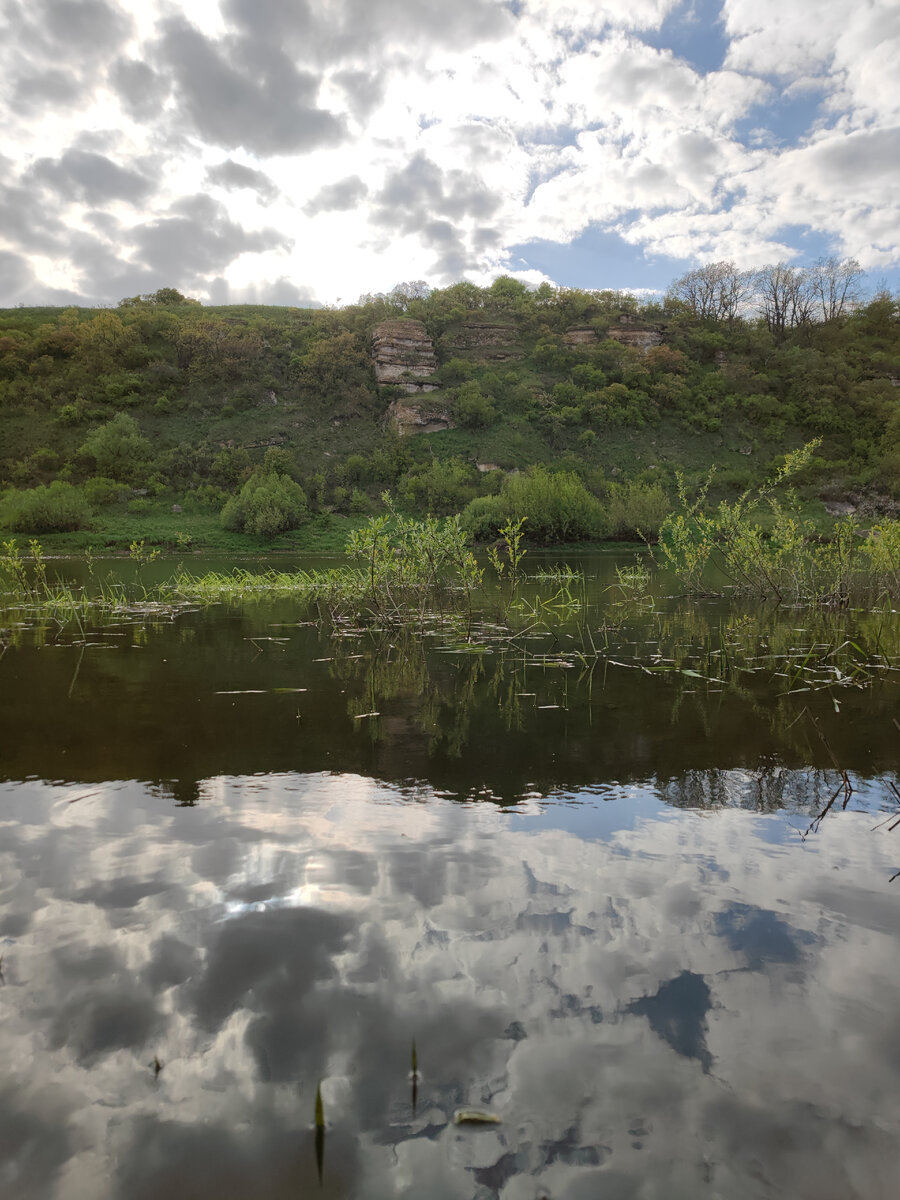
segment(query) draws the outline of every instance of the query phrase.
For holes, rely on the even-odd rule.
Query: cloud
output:
[[[206,178],[208,182],[228,190],[250,189],[257,192],[262,202],[269,202],[275,199],[279,193],[275,183],[263,172],[228,159],[207,170]]]
[[[170,279],[194,279],[220,272],[236,258],[245,253],[259,253],[276,248],[286,248],[290,243],[286,235],[273,228],[249,231],[230,219],[224,206],[202,193],[181,198],[170,207],[169,214],[131,228],[127,236],[134,249],[135,260],[158,277]]]
[[[428,239],[446,240],[447,221],[437,222],[434,218],[449,218],[456,222],[469,218],[480,220],[491,217],[501,204],[500,198],[489,191],[477,175],[453,168],[445,171],[429,158],[425,152],[419,151],[402,167],[388,172],[383,186],[373,197],[374,210],[372,218],[374,223],[394,228],[403,233],[423,231]]]
[[[146,200],[156,189],[154,182],[138,171],[120,166],[105,155],[78,149],[69,149],[58,159],[42,158],[37,160],[32,169],[33,177],[57,192],[65,204],[79,200],[91,205],[101,205],[112,200],[123,200],[135,206]]]
[[[128,114],[137,121],[149,120],[159,113],[171,90],[170,84],[164,77],[153,70],[146,62],[139,59],[119,58],[111,64],[108,75],[111,86],[123,103]]]
[[[146,280],[161,263],[166,284],[227,295],[289,293],[328,300],[383,289],[399,278],[426,276],[433,284],[464,275],[485,282],[507,267],[511,247],[617,233],[633,248],[634,287],[661,282],[648,264],[665,256],[746,258],[749,263],[805,253],[797,228],[874,268],[889,268],[899,261],[895,133],[900,117],[895,65],[900,52],[900,11],[892,0],[823,0],[811,22],[807,0],[723,0],[718,28],[727,44],[723,67],[702,72],[659,42],[677,26],[679,47],[694,28],[691,7],[673,0],[519,0],[508,4],[490,0],[409,0],[399,16],[395,0],[228,0],[171,5],[167,0],[4,0],[8,36],[0,44],[0,116],[17,170],[6,174],[0,246],[22,258],[48,295],[68,277],[95,299],[114,301],[104,290]],[[224,208],[174,279],[188,235],[179,203],[209,188]],[[237,259],[244,253],[272,254],[252,280]],[[136,241],[115,238],[124,205],[132,207]],[[84,130],[115,130],[105,142],[85,137]],[[256,228],[260,203],[266,206],[266,230]]]
[[[229,148],[244,148],[261,156],[305,152],[323,145],[337,145],[347,136],[343,119],[315,105],[319,82],[314,72],[298,70],[283,49],[269,44],[263,52],[257,44],[232,38],[214,42],[181,17],[165,20],[154,54],[162,72],[171,78],[182,117],[188,119],[198,134],[212,144]]]
[[[324,303],[317,299],[315,290],[311,287],[282,276],[273,280],[259,279],[242,285],[233,285],[222,275],[206,283],[206,289],[211,303],[223,305],[232,304],[253,304],[295,307],[322,308]]]
[[[304,207],[304,212],[309,216],[315,216],[318,212],[345,211],[355,209],[368,193],[368,187],[358,175],[352,175],[321,188],[316,194]]]

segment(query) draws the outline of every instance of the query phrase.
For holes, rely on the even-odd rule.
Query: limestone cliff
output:
[[[645,353],[651,348],[660,345],[663,339],[658,329],[643,324],[632,315],[623,315],[618,326],[613,326],[608,330],[607,337]]]
[[[405,319],[384,321],[374,328],[372,336],[372,354],[376,379],[379,386],[390,385],[399,386],[411,393],[435,391],[438,385],[426,382],[436,369],[436,358],[432,342],[421,322]]]
[[[501,362],[521,357],[523,352],[519,344],[517,329],[512,324],[493,323],[478,321],[468,321],[446,335],[448,353],[452,355],[460,355],[477,362]]]

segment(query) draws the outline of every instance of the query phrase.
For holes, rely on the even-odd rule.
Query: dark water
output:
[[[287,600],[148,618],[135,613],[101,629],[8,629],[0,670],[0,1196],[61,1200],[328,1197],[680,1198],[889,1198],[900,1179],[898,880],[900,727],[897,614],[776,612],[658,597],[654,608],[615,607],[609,558],[586,560],[588,609],[533,625],[529,638],[463,654],[450,638],[298,625],[309,616]],[[482,1108],[502,1118],[490,1127],[453,1124],[458,1107]],[[320,1083],[326,1129],[315,1131],[315,1092]],[[586,630],[600,656],[581,659]],[[545,600],[560,585],[534,584]]]

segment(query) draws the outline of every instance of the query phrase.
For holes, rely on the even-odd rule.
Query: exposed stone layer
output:
[[[626,345],[634,347],[644,353],[651,348],[660,345],[663,339],[659,331],[648,328],[611,328],[608,332],[607,337]]]
[[[436,390],[437,385],[425,382],[435,371],[437,363],[432,342],[421,322],[410,320],[391,320],[380,323],[373,331],[372,344],[375,376],[378,384],[399,386],[412,393],[425,392]]]
[[[434,400],[425,400],[417,402],[398,400],[392,403],[388,409],[386,419],[401,436],[420,433],[432,433],[454,428],[455,424],[448,406]]]
[[[595,344],[598,340],[596,333],[592,328],[571,328],[564,333],[563,338],[563,342],[567,345],[574,346]]]
[[[447,337],[453,352],[462,352],[475,361],[503,361],[521,356],[522,351],[518,343],[518,335],[515,326],[505,324],[471,321],[465,323]]]

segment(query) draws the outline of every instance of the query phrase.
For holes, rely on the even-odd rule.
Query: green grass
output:
[[[171,500],[152,500],[147,512],[136,514],[129,511],[127,505],[114,506],[97,514],[92,530],[42,535],[41,541],[47,554],[64,555],[81,553],[90,548],[96,553],[109,552],[127,554],[131,542],[144,540],[148,547],[159,547],[165,553],[181,559],[192,553],[218,553],[238,556],[280,554],[300,552],[321,553],[342,552],[349,533],[365,523],[366,517],[323,514],[311,517],[302,528],[284,533],[269,541],[224,529],[217,513],[200,511],[171,512]],[[179,538],[178,534],[190,536],[190,544]],[[27,536],[21,534],[18,540],[24,545]]]

